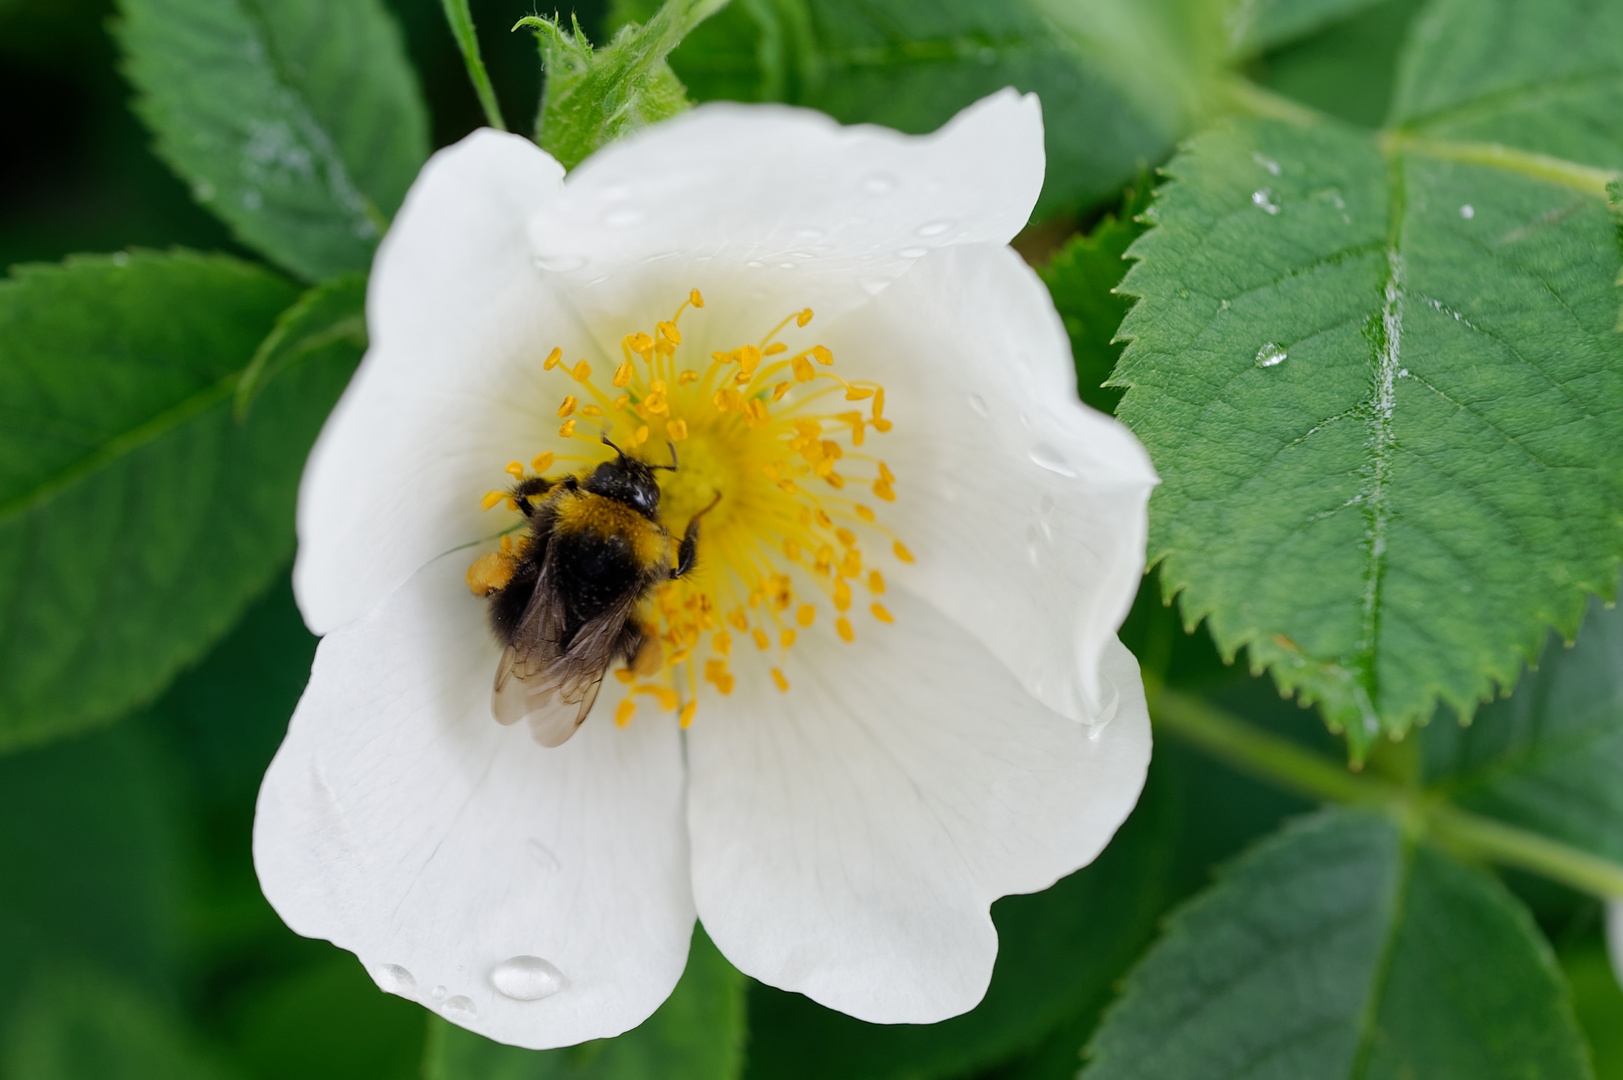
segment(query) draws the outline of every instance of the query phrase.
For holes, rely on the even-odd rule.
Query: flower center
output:
[[[530,465],[540,475],[560,461],[581,462],[580,477],[613,454],[602,439],[652,466],[676,457],[677,469],[659,472],[661,523],[676,543],[695,516],[700,516],[697,562],[686,575],[656,585],[635,613],[645,644],[614,676],[629,689],[614,714],[621,727],[631,721],[641,694],[690,725],[704,685],[725,696],[735,689],[731,665],[752,650],[776,656],[771,675],[780,692],[790,690],[781,659],[820,617],[833,619],[836,634],[850,644],[857,589],[867,592],[866,612],[883,624],[893,620],[879,599],[886,587],[881,570],[864,564],[864,540],[888,544],[897,560],[912,562],[910,551],[880,521],[874,505],[894,501],[895,476],[867,447],[868,433],[888,433],[883,386],[838,375],[831,350],[819,344],[794,352],[778,338],[791,323],[803,329],[814,316],[809,307],[785,318],[761,339],[695,362],[678,326],[685,312],[705,306],[696,288],[668,320],[622,338],[622,360],[605,386],[585,359],[568,368],[556,347],[544,367],[566,370],[579,386],[559,403],[560,436],[583,443],[581,455],[541,453]],[[481,566],[499,571],[513,555],[505,537],[503,551],[470,567],[469,584],[480,593]],[[487,494],[484,506],[518,506],[509,491]],[[516,461],[506,469],[520,483],[530,474]]]

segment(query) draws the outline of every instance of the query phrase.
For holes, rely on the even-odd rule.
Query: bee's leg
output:
[[[531,501],[535,496],[543,495],[559,483],[544,477],[529,477],[521,480],[510,490],[521,511],[528,517],[532,515],[534,508]]]
[[[670,573],[671,579],[678,579],[689,573],[696,563],[700,519],[718,504],[722,495],[718,492],[710,504],[693,516],[686,528],[678,553],[678,564]]]
[[[621,632],[616,647],[616,653],[625,660],[628,669],[637,677],[647,678],[656,673],[663,663],[663,648],[652,627],[639,625],[635,620],[628,620]]]

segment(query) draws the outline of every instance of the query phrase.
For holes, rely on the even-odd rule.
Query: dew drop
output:
[[[929,222],[919,227],[917,234],[922,237],[933,237],[943,234],[952,227],[953,221],[942,219]]]
[[[746,267],[753,269],[760,269],[764,268],[766,264],[760,260],[751,260],[746,263]]]
[[[1254,205],[1272,215],[1277,215],[1280,211],[1280,207],[1272,201],[1272,192],[1268,189],[1260,189],[1252,193],[1252,201]]]
[[[399,964],[380,964],[373,969],[373,976],[380,988],[388,992],[400,995],[409,995],[416,990],[416,980],[409,970]]]
[[[1459,209],[1459,213],[1462,218],[1468,220],[1473,219],[1475,214],[1474,207],[1470,204],[1464,204]]]
[[[1257,352],[1255,360],[1256,366],[1265,368],[1277,366],[1287,360],[1287,353],[1285,349],[1273,342],[1265,342]]]
[[[506,997],[520,1001],[533,1001],[543,999],[567,988],[570,982],[558,968],[543,958],[529,955],[518,955],[501,962],[492,971],[490,977],[493,986]]]
[[[884,290],[890,284],[890,280],[886,278],[869,277],[861,279],[859,283],[864,290],[870,295],[875,295]]]
[[[1029,457],[1037,466],[1067,478],[1074,478],[1078,475],[1057,451],[1043,443],[1038,443],[1031,449]]]
[[[897,253],[900,257],[908,259],[915,259],[920,258],[928,254],[929,249],[924,247],[907,247],[899,250]]]
[[[436,1001],[443,1001],[448,993],[447,988],[443,985],[437,985],[430,990],[430,997]]]
[[[443,1011],[449,1015],[471,1019],[477,1016],[477,1007],[471,999],[462,995],[457,995],[444,1002]]]
[[[585,258],[577,254],[571,253],[555,253],[538,256],[535,264],[542,270],[554,272],[559,272],[577,269],[585,264]]]
[[[886,194],[895,188],[897,183],[894,177],[885,173],[873,173],[863,180],[863,189],[871,194]]]
[[[629,228],[641,222],[643,216],[641,211],[632,206],[619,206],[607,212],[603,219],[605,225],[612,228]]]
[[[967,399],[969,404],[973,411],[983,418],[989,417],[989,408],[984,398],[977,394],[970,393]]]

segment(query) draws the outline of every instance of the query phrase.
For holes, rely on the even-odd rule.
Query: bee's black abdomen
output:
[[[538,569],[535,564],[526,560],[521,562],[512,580],[504,587],[489,597],[488,616],[493,632],[500,643],[505,647],[511,644],[533,594],[539,577]]]
[[[553,536],[555,566],[558,573],[558,585],[565,613],[565,643],[571,640],[580,626],[622,600],[628,593],[639,588],[643,574],[625,537],[617,535],[604,537],[590,532]]]

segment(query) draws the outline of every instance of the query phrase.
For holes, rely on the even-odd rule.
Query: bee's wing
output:
[[[504,725],[527,719],[533,738],[543,746],[552,747],[567,741],[584,721],[596,697],[605,672],[615,656],[620,634],[638,598],[633,594],[583,625],[565,650],[558,646],[563,634],[563,610],[561,596],[548,580],[551,560],[545,563],[536,590],[514,637],[501,658],[494,683],[492,707],[496,719]]]

